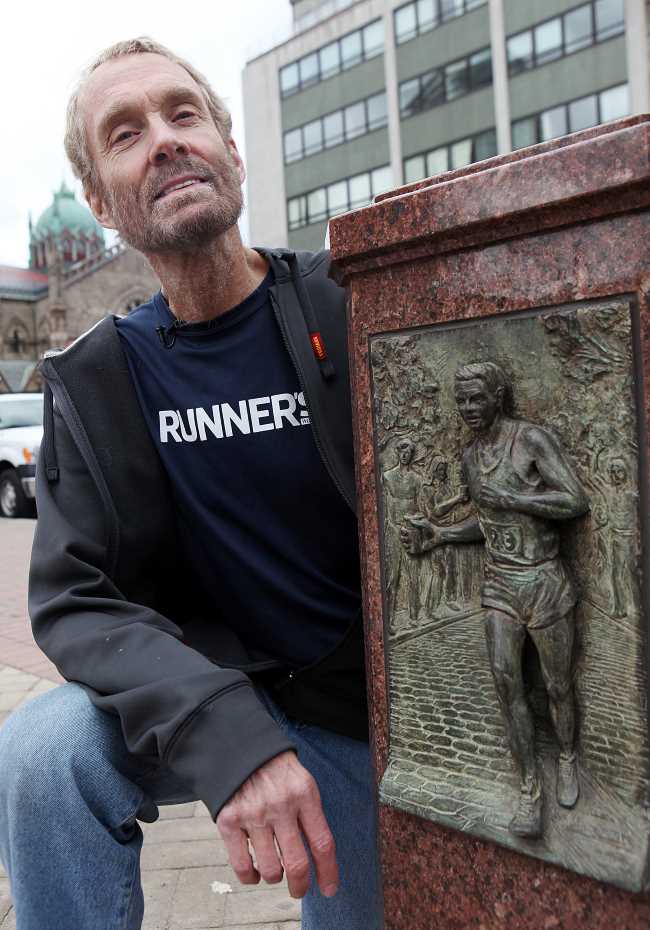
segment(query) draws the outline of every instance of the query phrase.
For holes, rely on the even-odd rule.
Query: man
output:
[[[638,497],[630,485],[628,463],[622,458],[617,456],[609,461],[609,482],[612,489],[609,506],[609,517],[611,536],[611,589],[613,593],[613,616],[618,619],[623,619],[634,610],[635,605],[629,561],[634,541],[635,512],[638,506]]]
[[[419,564],[408,558],[400,542],[400,530],[407,517],[417,515],[420,509],[420,498],[422,479],[412,467],[415,445],[409,438],[401,438],[396,445],[398,463],[383,473],[383,480],[386,492],[386,535],[387,563],[389,573],[386,586],[390,629],[393,634],[399,632],[397,621],[397,607],[400,584],[405,579],[408,604],[408,627],[416,627],[421,607],[420,578]]]
[[[521,777],[520,800],[509,830],[516,835],[532,839],[542,833],[542,785],[535,755],[534,724],[525,694],[522,666],[523,646],[528,636],[535,645],[548,695],[551,716],[560,747],[556,793],[559,804],[570,809],[578,801],[579,789],[575,751],[575,708],[572,677],[576,593],[559,553],[558,522],[586,513],[589,502],[568,459],[550,431],[532,423],[507,417],[503,405],[510,386],[502,369],[492,362],[463,365],[455,374],[455,398],[461,416],[475,436],[463,453],[462,468],[476,515],[452,527],[439,527],[426,520],[411,520],[414,530],[404,531],[403,541],[414,555],[448,543],[485,540],[485,570],[482,592],[488,653],[507,738]]]
[[[162,291],[124,320],[108,318],[42,368],[49,389],[38,477],[39,518],[31,566],[30,609],[36,639],[70,683],[17,712],[0,731],[0,846],[14,895],[18,930],[55,926],[87,930],[140,927],[143,907],[139,878],[140,820],[154,820],[158,804],[202,799],[217,823],[237,876],[243,883],[278,882],[286,874],[291,894],[303,898],[303,930],[370,930],[381,925],[371,771],[368,749],[343,292],[327,278],[327,256],[247,249],[237,231],[244,171],[222,103],[196,69],[149,39],[122,42],[100,54],[70,101],[65,146],[94,215],[146,255],[162,283]]]
[[[431,481],[424,489],[424,507],[428,517],[439,526],[451,526],[456,522],[454,510],[467,500],[467,490],[462,488],[454,494],[449,482],[449,468],[447,458],[436,454],[430,466]],[[460,607],[457,602],[460,585],[457,554],[453,547],[441,547],[433,551],[431,584],[428,599],[428,605],[431,616],[435,616],[444,600],[443,608],[456,610]]]

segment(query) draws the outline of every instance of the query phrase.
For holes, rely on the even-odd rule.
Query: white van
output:
[[[35,515],[35,473],[36,461],[43,434],[43,395],[39,393],[10,393],[0,395],[0,515],[9,518],[26,517]]]

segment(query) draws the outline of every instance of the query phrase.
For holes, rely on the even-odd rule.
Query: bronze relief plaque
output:
[[[646,468],[637,415],[636,306],[625,296],[483,320],[438,325],[371,337],[370,348],[382,556],[385,638],[390,691],[390,752],[379,795],[384,803],[631,890],[647,889],[650,781],[647,704],[647,593],[642,590]]]

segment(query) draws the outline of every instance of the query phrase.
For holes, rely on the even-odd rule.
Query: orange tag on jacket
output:
[[[326,359],[327,355],[319,332],[310,333],[310,338],[314,353],[319,360],[321,361]]]

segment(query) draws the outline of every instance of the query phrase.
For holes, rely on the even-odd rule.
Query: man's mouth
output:
[[[185,176],[180,178],[171,179],[159,190],[154,199],[159,200],[173,193],[193,186],[197,186],[206,183],[203,179],[195,176],[189,177]]]

